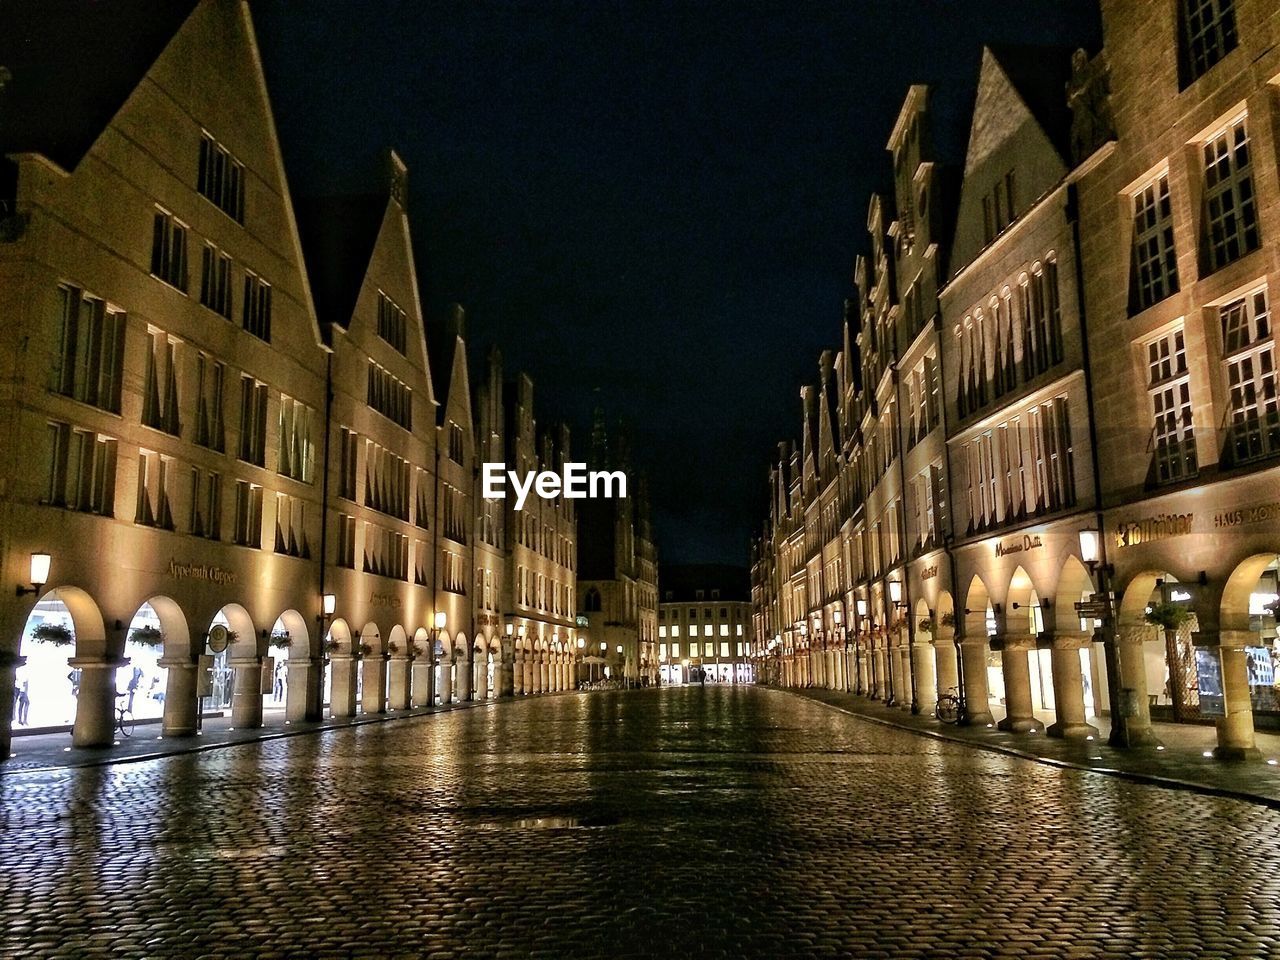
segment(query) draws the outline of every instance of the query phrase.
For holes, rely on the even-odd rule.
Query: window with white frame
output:
[[[1197,475],[1197,462],[1193,428],[1189,373],[1187,363],[1184,330],[1180,326],[1146,343],[1148,393],[1151,399],[1154,422],[1152,438],[1153,456],[1153,481],[1162,484]]]
[[[406,353],[407,339],[406,333],[407,319],[405,312],[384,293],[379,290],[378,297],[378,310],[377,325],[379,337],[396,349],[401,354]]]
[[[208,133],[203,133],[199,148],[197,178],[197,190],[225,213],[241,224],[244,220],[245,169],[243,165]]]
[[[238,456],[241,460],[261,467],[265,465],[265,453],[268,386],[249,376],[241,376],[241,397],[240,430]]]
[[[278,428],[279,448],[278,473],[304,483],[310,483],[314,480],[315,446],[313,435],[314,411],[302,402],[282,395],[281,399]]]
[[[1151,307],[1179,290],[1179,284],[1168,173],[1164,172],[1135,193],[1132,198],[1134,217],[1133,252],[1133,273],[1130,292],[1131,312],[1136,313]]]
[[[243,303],[242,326],[245,331],[266,342],[271,342],[272,286],[253,273],[246,271],[243,288]]]
[[[298,497],[280,493],[276,496],[277,504],[275,552],[286,555],[306,559],[310,559],[310,548],[305,526],[305,501]]]
[[[145,369],[142,424],[176,436],[180,434],[179,406],[177,383],[177,358],[178,342],[155,328],[149,328],[147,336],[148,350]]]
[[[216,540],[220,539],[221,531],[221,510],[222,478],[218,473],[193,467],[191,473],[190,509],[189,530],[195,536]]]
[[[173,497],[174,465],[172,459],[150,451],[140,450],[138,464],[138,484],[135,523],[170,530],[174,529],[172,506]]]
[[[1206,265],[1209,271],[1216,270],[1258,248],[1261,242],[1252,172],[1250,143],[1246,116],[1240,116],[1203,143],[1205,212],[1203,237]]]
[[[1280,453],[1280,399],[1277,394],[1277,377],[1275,365],[1275,344],[1270,319],[1267,289],[1262,288],[1223,306],[1219,310],[1229,405],[1229,452],[1234,462],[1243,462]]]
[[[257,548],[261,545],[262,508],[263,504],[263,487],[246,481],[236,481],[235,526],[233,539],[236,544]]]
[[[153,246],[151,260],[151,274],[184,293],[187,287],[187,269],[188,227],[166,211],[156,208],[153,221]]]
[[[203,246],[200,297],[200,303],[229,320],[232,312],[231,267],[231,258],[211,244],[207,243]]]
[[[126,317],[123,312],[110,308],[101,300],[76,287],[61,284],[58,289],[59,311],[56,330],[55,363],[52,372],[51,387],[53,391],[110,412],[119,413],[123,364]]]
[[[225,432],[223,414],[226,373],[224,365],[201,352],[197,357],[196,374],[197,407],[196,414],[196,443],[209,449],[220,452],[225,451]]]
[[[76,429],[66,423],[50,422],[48,426],[48,474],[45,503],[105,516],[114,516],[114,500],[117,440],[88,431]]]

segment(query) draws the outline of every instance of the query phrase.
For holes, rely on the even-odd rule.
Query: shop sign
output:
[[[926,581],[935,578],[938,573],[938,568],[936,564],[924,568],[921,573],[921,579]]]
[[[171,557],[167,571],[171,578],[180,580],[187,579],[203,580],[221,585],[235,584],[238,575],[234,572],[206,564],[184,564]]]
[[[500,619],[497,615],[489,613],[482,613],[475,616],[475,622],[479,625],[498,625]]]
[[[384,607],[392,609],[399,609],[401,605],[401,601],[399,597],[393,594],[370,592],[369,605],[377,607]]]
[[[1043,547],[1042,536],[1026,534],[1021,537],[997,543],[995,549],[995,556],[1001,557]]]
[[[1215,527],[1221,528],[1267,521],[1280,520],[1280,502],[1271,502],[1216,514],[1214,520]]]
[[[1207,717],[1226,717],[1226,712],[1223,692],[1221,662],[1216,647],[1197,647],[1195,650],[1200,714]]]
[[[1175,515],[1165,514],[1141,519],[1120,524],[1115,534],[1115,544],[1117,549],[1166,539],[1190,533],[1194,514],[1188,513]]]

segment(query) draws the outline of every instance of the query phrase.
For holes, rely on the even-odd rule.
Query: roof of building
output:
[[[196,6],[197,0],[112,0],[5,0],[0,38],[0,64],[11,77],[0,89],[0,154],[29,152],[44,155],[68,171],[75,168],[139,84]]]
[[[1011,45],[995,45],[988,48],[1007,76],[1015,89],[1062,157],[1069,158],[1071,118],[1067,97],[1067,85],[1071,76],[1071,57],[1075,47]]]
[[[663,565],[659,572],[659,602],[704,602],[710,600],[712,590],[719,590],[719,601],[750,602],[750,572],[747,567],[731,565],[698,564],[694,565]],[[705,591],[701,601],[697,598],[697,590]],[[672,598],[668,601],[667,593],[672,593]]]
[[[365,278],[389,200],[389,195],[384,192],[339,196],[296,198],[294,206],[309,279],[322,331],[328,339],[330,323],[347,330]]]

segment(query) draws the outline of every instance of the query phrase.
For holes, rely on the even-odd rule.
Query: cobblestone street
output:
[[[758,688],[697,687],[542,698],[128,764],[9,775],[0,780],[0,955],[162,957],[608,956],[1053,957],[1081,956],[1257,958],[1280,955],[1280,815],[1257,805],[1138,785],[993,754],[863,722],[808,700]]]

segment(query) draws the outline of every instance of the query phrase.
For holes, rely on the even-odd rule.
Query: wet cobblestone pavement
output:
[[[1236,800],[1198,796],[1043,765],[866,723],[808,700],[760,689],[712,687],[551,697],[126,764],[6,775],[0,787],[0,957],[169,957],[1019,957],[1280,957],[1280,813]]]

